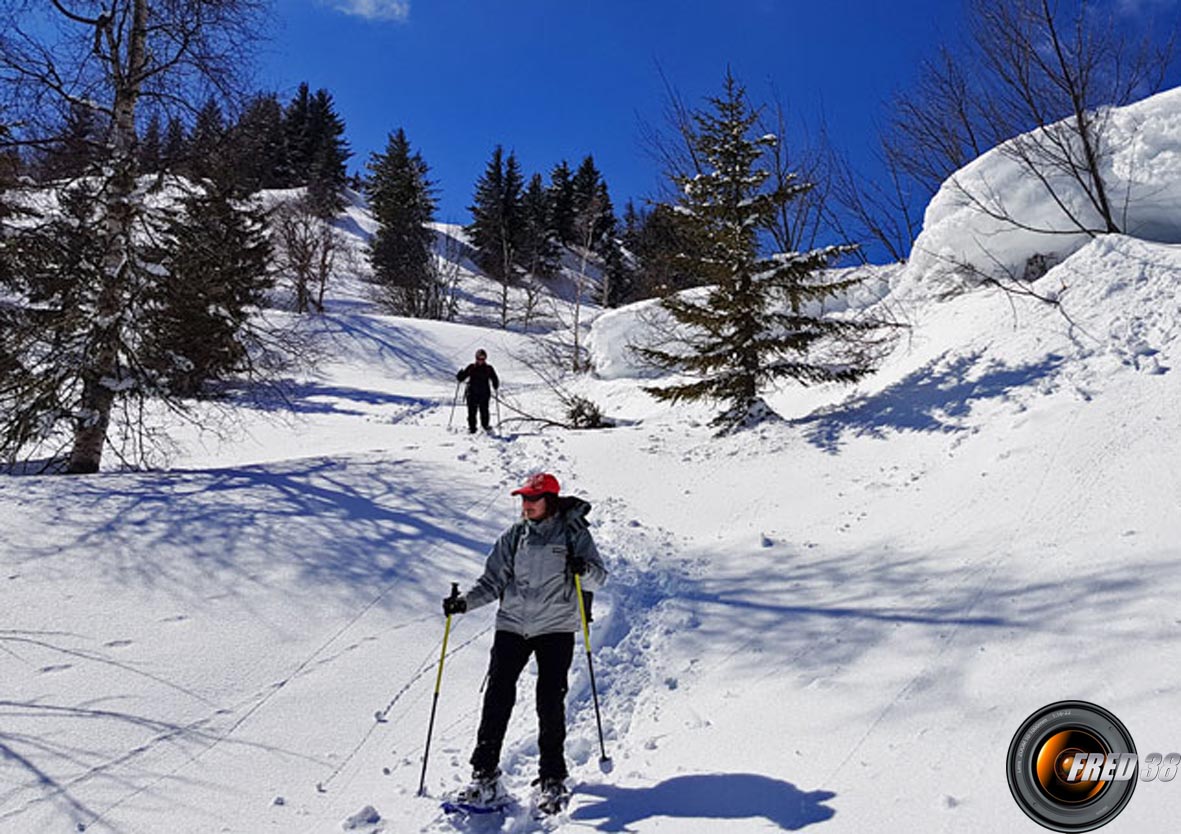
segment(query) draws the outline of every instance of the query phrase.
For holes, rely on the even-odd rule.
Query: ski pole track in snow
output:
[[[65,648],[40,640],[0,633],[0,642],[10,642],[30,644],[69,656],[112,666],[134,675],[146,678],[187,696],[207,706],[216,707],[216,704],[197,693],[150,673],[100,654],[80,649]],[[7,653],[17,656],[6,649]]]
[[[411,677],[394,695],[384,708],[375,713],[374,721],[361,739],[324,780],[317,784],[317,788],[321,793],[326,792],[327,788],[348,765],[368,742],[377,729],[387,722],[392,709],[413,687],[423,677],[436,671],[438,664],[438,656],[442,643],[440,639],[430,651],[415,673]],[[485,636],[492,628],[487,627],[471,637],[449,649],[445,659],[451,658],[473,643]],[[416,748],[407,750],[407,754],[416,752]]]
[[[290,674],[268,687],[265,693],[256,699],[248,709],[223,732],[213,736],[209,744],[169,771],[132,790],[97,813],[86,823],[79,822],[79,831],[102,822],[115,810],[130,800],[151,789],[165,780],[174,778],[187,767],[194,764],[229,738],[244,724],[264,707],[273,697],[304,672],[322,652],[335,643],[383,599],[400,582],[401,576],[394,576],[374,597],[299,664]],[[172,734],[154,740],[103,766],[102,770],[110,769],[131,758],[138,757],[162,741],[170,739]],[[493,493],[490,498],[473,500],[465,509],[467,513],[481,505],[485,513],[497,497]],[[70,781],[69,787],[103,771],[93,769]],[[443,544],[443,540],[437,540],[421,555],[426,556]],[[372,733],[372,726],[358,746],[359,751]],[[206,718],[197,724],[205,724]]]
[[[107,775],[150,752],[160,744],[180,739],[209,740],[212,746],[225,739],[203,729],[215,716],[206,717],[182,726],[174,725],[153,719],[108,711],[46,705],[36,705],[0,701],[0,707],[14,707],[39,711],[53,711],[82,718],[112,718],[133,723],[158,732],[155,736],[129,751],[92,766],[83,772],[64,781],[53,780],[43,774],[38,782],[53,789],[29,800],[22,806],[0,814],[0,820],[14,818],[39,805],[63,796],[69,804],[78,808],[83,807],[68,793],[71,789],[101,776]],[[90,823],[78,822],[79,831],[102,820],[113,808],[109,808],[100,813],[87,808],[82,816],[90,819]],[[241,745],[279,752],[318,763],[317,759],[292,751],[285,751],[252,742],[233,742]],[[7,756],[17,755],[0,744]],[[22,789],[26,785],[17,785],[14,790]],[[134,790],[136,795],[143,790]]]
[[[914,689],[923,681],[928,679],[932,669],[936,667],[955,641],[957,636],[964,627],[964,618],[968,618],[990,586],[993,578],[1001,565],[1001,559],[995,559],[986,571],[983,581],[977,586],[976,592],[970,601],[962,610],[961,618],[951,624],[949,631],[941,636],[939,648],[921,667],[886,703],[869,724],[865,731],[851,747],[845,755],[820,783],[831,784],[833,779],[852,759],[896,707],[905,700]],[[1012,553],[1005,553],[1011,557]]]

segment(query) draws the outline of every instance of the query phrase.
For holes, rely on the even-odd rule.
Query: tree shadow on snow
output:
[[[1039,362],[1015,366],[994,362],[985,364],[985,370],[972,380],[966,376],[982,362],[980,352],[948,361],[942,358],[929,363],[900,381],[875,394],[860,397],[796,421],[812,444],[832,454],[839,453],[844,437],[849,434],[884,439],[888,430],[941,433],[966,430],[963,422],[977,401],[1007,397],[1016,391],[1052,377],[1064,361],[1063,357],[1051,354]]]
[[[326,326],[334,331],[330,335],[339,353],[354,353],[371,361],[376,357],[382,362],[392,362],[399,366],[398,377],[435,378],[451,381],[461,365],[458,358],[442,354],[437,347],[425,338],[423,332],[415,327],[399,324],[397,320],[376,315],[351,313],[347,312],[326,316]]]
[[[204,722],[181,724],[120,711],[82,706],[64,706],[0,699],[0,719],[5,729],[0,732],[0,766],[10,766],[6,790],[0,793],[0,830],[9,831],[10,821],[25,821],[23,815],[41,805],[50,804],[75,823],[69,830],[80,830],[101,821],[101,830],[112,834],[124,830],[106,816],[111,807],[99,810],[83,801],[80,794],[94,790],[93,784],[131,793],[126,773],[110,767],[110,749],[104,745],[104,734],[129,726],[147,731],[151,738],[123,755],[119,764],[136,763],[138,776],[172,780],[177,783],[196,784],[174,772],[158,771],[152,755],[166,748],[184,748],[189,754],[206,752],[216,746],[257,749],[322,764],[319,760],[300,752],[257,742],[228,739]],[[99,731],[71,736],[61,727],[63,721],[93,723]],[[13,731],[13,727],[27,727],[29,732]],[[67,775],[56,778],[50,770]]]
[[[980,653],[1013,640],[1057,633],[1061,623],[1075,620],[1080,599],[1086,602],[1089,634],[1105,637],[1104,624],[1121,621],[1148,597],[1171,598],[1181,579],[1173,558],[1156,553],[1032,580],[997,571],[995,563],[945,563],[883,547],[814,558],[794,553],[789,568],[745,575],[712,574],[680,578],[667,603],[681,624],[677,637],[681,650],[691,657],[705,657],[720,644],[735,647],[729,661],[754,673],[770,668],[788,670],[804,686],[830,679],[836,670],[851,667],[882,646],[893,646],[915,660],[915,666],[882,673],[882,692],[908,691],[909,707],[946,708],[952,695],[967,695],[958,682],[979,664]],[[1079,660],[1076,651],[1061,651],[1061,658],[1041,662],[1039,672],[1049,679],[1068,677]],[[1095,661],[1119,653],[1120,642],[1080,636]],[[1173,640],[1173,632],[1166,626],[1143,633],[1143,640]]]
[[[78,531],[69,547],[92,553],[94,566],[122,584],[161,589],[199,598],[214,589],[235,595],[243,587],[266,582],[269,571],[280,562],[297,573],[297,580],[310,588],[334,589],[363,598],[397,578],[408,586],[404,592],[429,597],[442,588],[434,560],[439,552],[483,554],[499,532],[505,518],[485,518],[475,509],[488,501],[487,491],[439,484],[437,467],[393,457],[386,459],[311,459],[254,467],[105,476],[77,483],[71,502],[53,505],[44,524]],[[24,559],[32,561],[58,553],[58,546],[26,547]],[[34,492],[54,487],[38,482],[28,488]]]
[[[299,415],[328,414],[363,416],[372,412],[349,406],[354,404],[378,407],[397,407],[405,410],[402,417],[423,412],[440,404],[435,400],[418,397],[413,397],[374,390],[324,384],[313,382],[290,381],[282,384],[272,396],[261,396],[241,400],[242,405],[266,412],[294,413]]]
[[[96,818],[98,814],[74,795],[67,786],[43,770],[31,759],[24,755],[9,743],[18,740],[5,734],[0,734],[0,762],[5,762],[26,773],[28,778],[28,787],[38,789],[38,795],[27,803],[50,801],[61,807],[74,820],[88,820]],[[14,816],[25,809],[12,809],[0,804],[0,824],[9,816]],[[32,740],[38,745],[44,744],[39,738]]]
[[[630,826],[642,820],[658,817],[690,820],[733,820],[762,818],[786,831],[795,831],[831,819],[836,811],[824,804],[836,795],[830,791],[802,791],[791,783],[756,774],[720,773],[674,777],[649,788],[624,788],[607,785],[582,786],[578,793],[601,797],[601,801],[581,806],[571,813],[572,819],[582,821],[603,820],[595,825],[598,830],[613,832],[628,831]]]

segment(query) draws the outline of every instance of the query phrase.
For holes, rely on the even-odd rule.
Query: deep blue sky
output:
[[[756,99],[772,97],[774,87],[791,112],[816,126],[823,115],[834,143],[858,162],[869,164],[868,149],[891,94],[913,82],[917,62],[932,54],[934,43],[951,37],[960,25],[962,0],[485,0],[276,0],[272,40],[263,51],[258,81],[261,88],[278,90],[285,101],[302,80],[333,93],[355,155],[349,167],[360,169],[370,152],[384,148],[388,133],[401,126],[428,163],[441,190],[440,221],[467,222],[472,188],[496,143],[516,151],[526,173],[547,172],[561,158],[574,164],[592,152],[620,211],[629,196],[639,201],[655,192],[659,176],[641,144],[640,120],[659,122],[664,91],[658,67],[691,104],[717,91],[728,64]],[[371,12],[391,8],[404,14],[381,19]],[[1111,0],[1116,3],[1157,5],[1163,0]],[[341,10],[369,10],[368,16]]]
[[[885,98],[912,79],[913,65],[927,54],[937,33],[955,30],[960,0],[729,0],[580,0],[409,0],[405,19],[371,19],[334,10],[334,6],[394,6],[377,0],[276,0],[272,39],[263,52],[258,82],[287,98],[302,79],[333,93],[355,155],[349,166],[359,168],[370,152],[383,149],[388,133],[401,126],[428,163],[441,189],[440,220],[467,222],[472,188],[496,143],[515,150],[526,172],[544,173],[563,157],[575,164],[592,152],[620,210],[628,197],[638,200],[655,192],[659,177],[641,145],[640,120],[659,122],[663,91],[658,67],[691,104],[717,91],[728,64],[756,98],[770,98],[773,84],[793,114],[817,123],[822,113],[836,142],[854,154],[862,152]]]

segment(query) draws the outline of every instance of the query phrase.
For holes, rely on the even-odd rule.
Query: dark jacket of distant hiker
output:
[[[499,380],[493,367],[486,362],[486,354],[481,350],[477,354],[477,361],[457,372],[458,381],[468,380],[465,398],[467,405],[467,419],[469,432],[476,433],[477,415],[481,425],[486,431],[490,431],[490,422],[489,403],[492,389],[499,389]]]
[[[469,380],[465,394],[465,400],[470,403],[487,403],[490,398],[492,389],[499,389],[499,379],[493,367],[489,363],[472,363],[457,373],[457,381]]]

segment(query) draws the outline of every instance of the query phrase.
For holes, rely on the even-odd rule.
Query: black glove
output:
[[[467,609],[467,602],[465,597],[461,595],[456,597],[448,597],[443,599],[443,611],[446,616],[465,613]]]
[[[587,562],[585,558],[578,556],[571,556],[566,560],[570,570],[574,575],[581,576],[585,574],[587,569]]]

